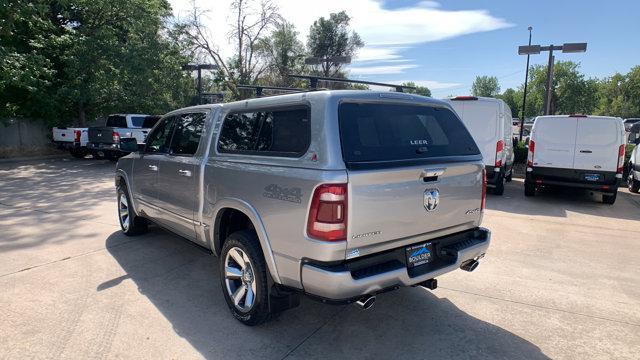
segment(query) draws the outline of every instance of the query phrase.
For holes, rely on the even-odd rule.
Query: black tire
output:
[[[87,153],[86,149],[71,148],[70,150],[70,154],[75,158],[84,158],[87,154]]]
[[[104,152],[98,151],[93,151],[91,153],[94,159],[101,160],[105,159],[106,154]]]
[[[498,195],[500,196],[504,194],[505,182],[505,177],[502,175],[500,175],[495,187],[493,189],[493,194]]]
[[[507,182],[511,182],[513,177],[513,169],[511,169],[511,170],[507,176],[505,177],[505,181]]]
[[[636,180],[633,174],[633,170],[630,170],[627,180],[629,192],[636,193],[640,192],[640,180]]]
[[[221,288],[225,299],[233,316],[242,323],[248,326],[253,326],[261,324],[269,320],[271,316],[269,309],[268,296],[267,268],[257,236],[253,231],[244,230],[230,234],[225,241],[221,253],[219,261]],[[234,289],[228,288],[226,273],[227,259],[229,252],[236,249],[240,249],[248,258],[252,276],[251,277],[255,282],[255,292],[253,298],[253,303],[248,309],[242,310],[237,307],[232,298],[230,292]],[[237,284],[238,288],[242,286],[247,286],[244,281],[244,274],[245,270],[243,270],[243,279],[230,280],[230,286]],[[244,302],[245,307],[247,299],[245,295]]]
[[[603,194],[602,198],[602,202],[606,204],[612,205],[615,203],[617,196],[617,190],[616,192],[610,195]]]
[[[527,197],[531,197],[535,196],[536,191],[535,184],[531,183],[532,182],[525,181],[524,188],[525,186],[525,196]]]
[[[135,214],[133,207],[131,205],[132,203],[129,197],[126,185],[122,184],[117,189],[117,205],[118,217],[122,232],[128,236],[136,236],[145,233],[148,229],[148,224],[147,220]],[[126,200],[127,217],[123,215],[122,199]]]

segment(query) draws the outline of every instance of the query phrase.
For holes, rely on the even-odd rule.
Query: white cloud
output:
[[[390,65],[368,66],[350,67],[348,72],[352,75],[371,75],[394,74],[399,74],[404,72],[404,70],[419,67],[415,64],[404,64],[402,65]]]
[[[401,58],[400,51],[407,49],[407,47],[382,47],[366,46],[358,52],[354,61],[374,61],[395,60]]]
[[[277,3],[284,18],[292,22],[300,33],[300,39],[305,43],[311,24],[321,16],[328,17],[330,13],[345,10],[352,19],[351,24],[353,29],[360,34],[366,45],[357,55],[353,62],[371,61],[398,60],[402,59],[401,51],[421,43],[438,41],[473,33],[490,31],[514,26],[504,19],[493,16],[486,10],[445,10],[435,1],[423,1],[414,5],[395,9],[385,9],[378,0],[328,0],[318,1],[278,0]],[[199,7],[209,10],[207,24],[212,35],[214,43],[218,44],[225,56],[231,56],[234,46],[227,39],[233,15],[229,11],[230,0],[220,0],[210,1],[200,0],[196,2]],[[410,67],[375,66],[365,70],[352,67],[350,72],[362,74],[366,70],[368,74],[395,73],[386,71],[401,71]],[[169,0],[177,16],[184,16],[191,7],[191,0]]]

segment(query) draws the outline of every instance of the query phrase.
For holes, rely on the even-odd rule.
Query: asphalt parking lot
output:
[[[304,299],[300,307],[281,314],[269,324],[253,328],[245,327],[231,317],[219,288],[219,274],[212,256],[184,240],[158,228],[134,239],[121,236],[115,213],[114,164],[105,161],[58,159],[0,165],[0,358],[152,358],[161,359],[226,358],[276,359],[289,358],[464,358],[519,359],[564,358],[638,359],[640,346],[640,196],[621,189],[615,206],[602,205],[588,194],[563,191],[545,191],[534,198],[524,198],[522,184],[518,179],[507,185],[504,197],[488,196],[484,225],[493,231],[493,241],[488,254],[474,273],[458,271],[439,278],[439,288],[431,293],[414,287],[380,295],[374,309],[365,312],[353,306],[331,306]]]

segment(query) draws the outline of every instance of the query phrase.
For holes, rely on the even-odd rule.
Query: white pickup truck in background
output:
[[[52,136],[54,144],[59,148],[69,150],[72,156],[79,158],[85,157],[88,153],[87,145],[88,141],[88,128],[55,127],[52,130]]]
[[[120,149],[120,139],[125,138],[135,138],[139,146],[144,145],[148,132],[155,124],[159,120],[160,116],[156,116],[143,114],[114,114],[108,116],[104,127],[90,127],[88,130],[88,140],[87,147],[90,153],[96,158],[107,158],[114,161],[129,153]]]

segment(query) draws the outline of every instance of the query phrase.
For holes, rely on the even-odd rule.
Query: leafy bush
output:
[[[528,154],[528,150],[526,146],[524,141],[519,141],[514,147],[514,163],[522,163],[522,164],[526,163],[527,156]]]

